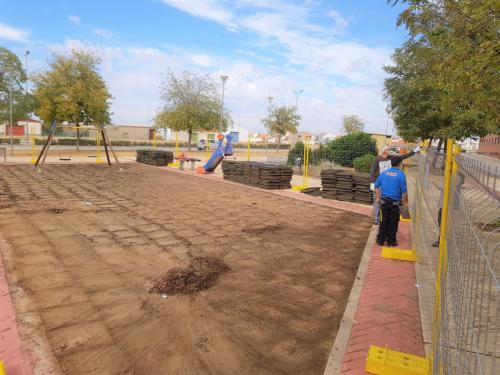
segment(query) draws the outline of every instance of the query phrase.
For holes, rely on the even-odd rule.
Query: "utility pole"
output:
[[[13,88],[9,87],[9,103],[10,121],[10,130],[11,138],[10,136],[11,148],[11,156],[14,156],[13,137],[13,124],[12,105],[12,89]]]
[[[270,120],[271,114],[272,104],[272,100],[275,98],[271,96],[269,96],[268,99],[269,103],[268,110],[268,120]],[[266,159],[268,155],[269,140],[270,130],[270,129],[271,128],[267,129],[268,134],[266,136]]]
[[[302,89],[294,91],[293,91],[296,97],[295,108],[296,113],[298,110],[298,103],[299,95],[305,91]]]
[[[28,69],[28,56],[30,52],[29,50],[26,50],[25,55],[25,62],[26,62],[25,67],[26,79],[25,96],[27,99],[28,95],[28,84],[29,80]],[[29,141],[29,123],[30,122],[26,121],[26,127],[25,125],[26,133],[26,140]],[[32,117],[30,116],[29,116],[30,118]]]
[[[223,122],[223,118],[224,114],[223,115],[224,107],[224,100],[225,84],[229,76],[223,75],[221,76],[220,76],[222,83],[222,93],[221,104],[221,108],[220,125],[219,132],[222,133]]]

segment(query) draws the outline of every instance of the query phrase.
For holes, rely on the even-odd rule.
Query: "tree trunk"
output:
[[[434,169],[436,166],[436,164],[438,156],[439,151],[440,151],[443,144],[443,138],[439,138],[438,146],[437,147],[437,151],[434,156],[432,166]]]
[[[278,142],[276,152],[279,152],[280,145],[281,141],[281,134],[279,134],[278,137]]]
[[[188,151],[191,151],[191,142],[192,134],[192,130],[188,130]]]
[[[79,151],[80,139],[80,132],[79,125],[77,125],[77,140],[76,151]]]

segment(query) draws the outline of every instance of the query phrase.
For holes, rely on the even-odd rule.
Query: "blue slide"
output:
[[[217,148],[212,155],[205,165],[197,168],[197,172],[203,174],[208,173],[212,173],[217,167],[221,163],[225,156],[233,155],[233,149],[231,141],[232,137],[228,134],[226,136],[227,142],[225,148],[223,142],[224,136],[220,135]]]

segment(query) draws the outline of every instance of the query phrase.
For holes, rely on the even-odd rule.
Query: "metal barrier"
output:
[[[430,148],[420,156],[418,168],[410,173],[413,184],[412,220],[413,246],[420,263],[429,265],[425,275],[427,292],[421,292],[421,308],[433,311],[423,311],[424,338],[427,329],[430,343],[428,350],[433,374],[494,374],[500,365],[500,201],[500,161],[482,159],[460,153],[460,149],[449,140],[446,155],[440,154],[434,149]],[[439,242],[439,249],[433,246]]]

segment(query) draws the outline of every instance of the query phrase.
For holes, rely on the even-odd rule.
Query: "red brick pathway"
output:
[[[387,346],[391,349],[421,356],[425,356],[420,316],[414,263],[381,258],[381,247],[374,244],[361,293],[355,318],[341,368],[340,374],[366,374],[364,369],[369,348],[369,345]],[[398,234],[399,248],[411,249],[410,227],[409,223],[400,223]]]
[[[32,371],[22,347],[20,338],[16,322],[16,316],[12,301],[3,263],[2,254],[3,239],[0,235],[0,359],[4,362],[6,369],[7,375],[24,375],[31,374]]]

